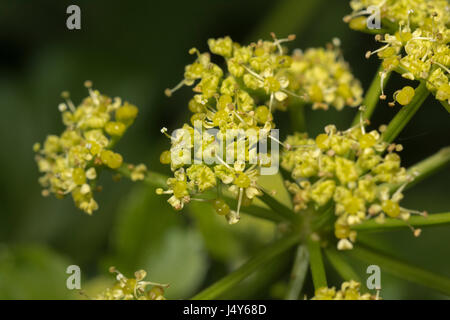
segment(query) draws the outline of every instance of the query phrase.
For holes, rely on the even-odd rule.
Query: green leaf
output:
[[[242,217],[239,223],[232,226],[230,226],[224,217],[217,214],[209,203],[201,202],[192,202],[189,206],[189,215],[194,218],[195,228],[199,230],[203,237],[205,245],[212,257],[229,265],[241,260],[248,252],[252,252],[254,249],[266,244],[273,238],[276,229],[276,225],[269,221],[249,216]],[[242,208],[244,211],[247,207]]]
[[[387,272],[399,278],[433,289],[450,297],[450,278],[445,277],[412,265],[409,263],[401,261],[380,251],[367,247],[360,244],[348,252],[348,254],[356,258],[364,261],[370,264],[375,264],[379,266],[382,272]]]
[[[70,263],[56,253],[45,247],[34,245],[22,245],[11,247],[1,247],[0,252],[0,299],[19,299],[30,300],[37,299],[68,299],[76,297],[77,293],[66,288],[66,281],[69,275],[65,272]],[[82,286],[83,284],[83,271],[81,274]]]
[[[151,246],[157,247],[166,231],[181,224],[182,220],[179,214],[175,211],[164,201],[162,197],[155,194],[154,187],[150,187],[146,185],[136,185],[130,192],[119,207],[115,231],[112,239],[116,254],[117,262],[116,266],[123,272],[134,272],[143,250]]]
[[[383,224],[377,223],[374,219],[365,221],[361,224],[352,226],[352,229],[359,231],[371,231],[375,232],[393,230],[403,228],[409,228],[409,225],[415,227],[426,227],[446,225],[450,224],[450,213],[437,213],[431,214],[425,217],[421,216],[412,216],[406,221],[398,219],[386,218]]]
[[[191,229],[183,229],[178,227],[170,230],[162,235],[162,240],[158,246],[148,245],[141,261],[141,268],[148,272],[148,278],[151,281],[170,284],[170,288],[166,289],[166,297],[170,299],[181,299],[190,296],[196,291],[206,275],[207,267],[208,266],[205,252],[201,237],[198,232]]]
[[[209,253],[213,258],[223,262],[228,262],[236,260],[243,254],[243,248],[236,234],[234,226],[228,225],[225,218],[216,213],[210,204],[198,202],[194,202],[189,205],[189,214],[194,218],[196,230],[197,228],[203,237],[205,246]],[[240,223],[247,219],[247,216],[246,219],[241,219]]]

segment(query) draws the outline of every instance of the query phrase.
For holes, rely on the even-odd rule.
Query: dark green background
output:
[[[127,274],[141,268],[148,269],[151,281],[171,282],[168,297],[187,298],[209,283],[228,273],[273,238],[273,227],[246,217],[240,226],[228,226],[207,207],[196,205],[180,214],[172,211],[162,197],[155,197],[153,189],[123,181],[114,184],[108,174],[101,178],[104,190],[97,198],[101,208],[91,217],[77,210],[70,199],[41,198],[32,146],[34,142],[43,141],[47,134],[60,132],[63,128],[57,108],[62,90],[69,90],[77,103],[87,94],[82,82],[88,79],[103,93],[130,101],[140,107],[140,116],[117,148],[129,163],[145,162],[152,170],[170,173],[157,162],[168,142],[158,131],[164,126],[172,130],[188,119],[187,102],[192,92],[186,87],[169,100],[162,92],[182,79],[184,66],[193,60],[187,51],[193,46],[205,51],[207,38],[229,35],[236,41],[246,42],[268,37],[271,30],[281,36],[294,32],[298,37],[289,47],[305,49],[312,46],[322,46],[336,36],[341,39],[344,56],[366,89],[378,65],[375,57],[368,61],[364,57],[365,52],[376,47],[372,37],[352,31],[342,21],[342,17],[351,11],[346,1],[293,0],[277,1],[198,0],[194,1],[4,1],[0,2],[0,180],[0,298],[65,298],[78,296],[65,288],[65,268],[72,263],[82,267],[82,287],[92,293],[108,283],[107,266],[116,265]],[[449,228],[425,229],[420,239],[414,238],[409,230],[376,235],[374,242],[400,257],[436,272],[450,276]],[[436,152],[449,142],[449,114],[430,97],[396,141],[406,147],[402,154],[404,165],[408,166]],[[282,259],[226,296],[233,298],[277,298],[283,295],[290,266],[289,256]],[[403,206],[437,212],[449,210],[449,169],[418,185],[406,194]],[[386,298],[443,298],[428,290],[399,280],[382,273],[382,296]],[[308,126],[312,134],[318,133],[326,124],[335,123],[342,129],[349,125],[356,109],[340,111],[307,111]],[[74,2],[82,8],[82,30],[71,31],[66,28],[66,7]],[[372,123],[377,126],[388,121],[398,111],[382,104],[376,111]],[[288,117],[278,112],[276,116],[283,136],[290,132]],[[390,95],[405,82],[394,75],[387,91]],[[355,262],[354,266],[363,276],[366,266]],[[341,281],[331,273],[330,284],[339,285]],[[312,284],[307,282],[307,294],[312,295]]]

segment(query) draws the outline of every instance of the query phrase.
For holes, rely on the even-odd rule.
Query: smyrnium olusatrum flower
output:
[[[133,278],[127,278],[114,267],[110,267],[110,272],[116,274],[116,280],[113,286],[104,290],[103,292],[96,297],[96,300],[167,300],[164,296],[164,289],[170,285],[152,282],[144,280],[148,274],[143,270],[136,271]]]
[[[327,287],[318,288],[315,292],[315,296],[311,300],[379,300],[379,296],[373,296],[368,293],[361,294],[360,290],[361,284],[353,280],[342,283],[340,290],[338,290],[334,287],[329,288]]]
[[[350,2],[354,12],[345,19],[355,26],[354,20],[364,20],[366,18],[360,15],[368,14],[367,8],[374,5],[380,9],[381,17],[395,25],[397,29],[383,35],[377,34],[374,39],[382,44],[379,49],[365,53],[367,58],[375,54],[382,60],[381,88],[383,88],[383,80],[388,72],[394,71],[399,72],[405,79],[425,81],[428,90],[432,92],[436,99],[446,104],[450,103],[450,49],[448,44],[450,40],[450,30],[448,26],[450,22],[450,11],[448,1],[444,0],[414,1],[410,0],[388,1],[380,1],[376,0],[366,1],[357,0]],[[402,105],[408,104],[414,96],[414,88],[407,86],[394,93],[393,101],[388,104],[392,107],[396,102]],[[385,99],[384,91],[380,98]],[[350,20],[351,16],[355,19]]]
[[[185,68],[184,79],[173,89],[167,89],[166,94],[170,96],[183,85],[192,86],[195,94],[188,104],[189,110],[193,113],[189,124],[184,124],[179,133],[169,136],[166,127],[161,131],[171,139],[171,149],[163,152],[160,157],[162,163],[169,164],[175,176],[167,181],[168,190],[158,189],[157,194],[170,194],[168,202],[177,210],[182,209],[184,205],[194,199],[201,200],[192,196],[223,185],[236,195],[238,205],[236,210],[230,210],[225,202],[220,197],[212,202],[218,214],[225,215],[230,223],[239,221],[239,212],[241,204],[250,204],[253,198],[261,194],[260,188],[257,183],[261,167],[270,166],[272,161],[270,152],[259,152],[254,146],[263,139],[270,139],[271,143],[282,144],[270,131],[276,127],[273,121],[273,113],[275,109],[284,109],[289,97],[296,99],[308,99],[310,103],[331,104],[340,109],[346,104],[355,104],[361,100],[361,90],[358,82],[353,78],[335,46],[325,51],[318,49],[307,51],[305,55],[290,56],[282,45],[296,38],[292,35],[284,39],[278,39],[272,33],[273,41],[260,40],[247,46],[242,46],[232,41],[230,37],[208,40],[210,52],[221,56],[225,59],[226,71],[211,61],[210,53],[200,53],[195,47],[189,51],[198,58]],[[243,132],[242,136],[218,151],[217,141],[227,141],[236,135],[236,131]],[[311,94],[311,90],[315,92],[309,78],[317,84],[321,93],[320,99]],[[203,142],[200,148],[195,148],[193,142],[198,136]],[[233,161],[227,163],[218,155],[221,151],[227,160],[231,157]],[[211,134],[208,129],[216,130],[216,135]],[[204,161],[192,164],[196,158]]]
[[[58,199],[71,194],[76,206],[80,209],[89,214],[98,209],[98,205],[94,198],[94,191],[99,188],[96,183],[100,172],[104,167],[115,171],[123,165],[123,155],[113,151],[115,145],[134,121],[138,112],[137,107],[126,102],[122,103],[120,98],[112,99],[91,88],[92,84],[87,80],[86,85],[90,95],[85,98],[79,106],[75,106],[70,99],[68,92],[63,92],[64,103],[60,104],[58,108],[62,114],[62,119],[66,128],[61,135],[48,135],[42,146],[37,142],[32,148],[36,153],[36,160],[39,170],[43,174],[38,180],[45,190],[41,193],[45,196],[53,193]],[[132,173],[133,180],[143,179],[143,175],[147,169],[141,164]]]
[[[362,101],[362,95],[363,91],[360,82],[353,75],[350,70],[349,65],[345,62],[340,49],[340,40],[336,38],[325,48],[309,48],[304,52],[298,49],[293,52],[292,58],[293,60],[287,76],[290,84],[289,89],[299,95],[303,96],[306,102],[312,104],[313,109],[327,109],[330,105],[340,111],[345,106],[358,107]]]
[[[285,170],[289,171],[294,182],[286,181],[287,188],[293,194],[294,210],[300,212],[309,208],[320,211],[331,205],[337,217],[334,226],[334,232],[338,242],[337,246],[340,250],[351,249],[356,239],[357,233],[351,227],[360,223],[367,219],[374,219],[381,224],[386,216],[407,221],[412,213],[425,215],[425,213],[403,208],[399,203],[403,197],[402,190],[414,177],[403,168],[400,163],[400,156],[396,153],[402,150],[402,145],[389,145],[381,139],[380,133],[376,130],[367,132],[361,124],[345,131],[338,131],[334,125],[330,125],[325,128],[325,133],[320,134],[314,139],[309,138],[304,134],[297,133],[287,138],[284,144],[290,146],[289,150],[284,151],[281,157],[281,165]],[[392,193],[389,185],[402,185],[399,189]],[[421,231],[415,230],[416,235]]]

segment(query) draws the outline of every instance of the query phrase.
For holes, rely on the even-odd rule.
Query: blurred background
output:
[[[66,289],[66,267],[74,263],[82,269],[82,288],[91,295],[110,284],[113,277],[107,271],[112,264],[128,276],[138,269],[147,269],[151,281],[171,283],[166,296],[170,298],[187,298],[236,268],[273,239],[274,226],[246,215],[238,225],[230,227],[207,206],[195,203],[179,213],[173,211],[162,197],[157,197],[152,188],[126,181],[114,182],[109,174],[101,176],[102,192],[96,196],[101,208],[91,217],[75,208],[70,197],[64,200],[42,197],[32,147],[33,143],[43,141],[47,134],[59,134],[63,129],[57,106],[61,101],[60,93],[68,89],[77,104],[87,94],[82,82],[92,80],[96,89],[110,96],[119,96],[138,106],[141,114],[117,147],[129,163],[145,162],[151,170],[169,174],[168,169],[159,164],[159,153],[167,148],[168,141],[158,131],[164,126],[173,131],[188,119],[187,102],[192,93],[186,87],[168,100],[163,91],[181,81],[184,66],[193,60],[187,51],[193,46],[205,51],[207,38],[229,35],[236,41],[247,42],[270,37],[271,30],[281,37],[294,32],[298,38],[289,45],[291,49],[323,46],[335,36],[341,39],[344,56],[366,90],[379,63],[376,58],[366,60],[363,53],[376,47],[373,37],[350,30],[341,18],[351,11],[346,1],[313,0],[253,1],[224,0],[158,1],[23,1],[1,0],[0,5],[0,135],[1,142],[0,175],[2,189],[0,203],[0,299],[55,299],[80,298],[79,294]],[[445,226],[424,230],[420,238],[414,238],[410,230],[372,235],[377,245],[405,260],[446,276],[450,276],[449,233]],[[402,159],[406,167],[432,154],[448,144],[450,135],[449,114],[430,97],[396,141],[404,145]],[[291,265],[291,254],[282,256],[222,298],[283,298]],[[408,190],[402,206],[433,212],[443,212],[449,209],[450,173],[448,169]],[[389,299],[445,298],[429,290],[389,276],[382,271],[382,297]],[[356,111],[350,108],[341,112],[306,111],[310,134],[317,134],[327,124],[334,123],[342,130],[349,125]],[[81,7],[81,30],[68,30],[66,8],[75,3]],[[373,120],[374,128],[389,121],[399,109],[383,104],[377,108]],[[283,137],[291,130],[287,116],[277,112],[276,117]],[[386,92],[391,95],[405,81],[394,75]],[[355,269],[365,278],[366,264],[351,260]],[[341,281],[330,268],[329,284],[339,286]],[[309,279],[305,292],[311,297],[313,290]],[[269,187],[277,188],[279,181]]]

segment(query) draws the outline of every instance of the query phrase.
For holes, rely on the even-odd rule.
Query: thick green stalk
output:
[[[440,101],[440,102],[442,105],[447,111],[448,112],[450,113],[450,104],[446,101]]]
[[[327,258],[330,262],[333,267],[344,280],[346,281],[355,280],[353,281],[361,282],[361,278],[360,277],[342,256],[335,248],[329,248],[325,250],[325,254]]]
[[[289,105],[289,109],[291,120],[292,132],[306,132],[307,128],[306,126],[305,109],[305,103],[304,101],[300,101],[296,98],[299,101],[294,101]]]
[[[419,109],[430,93],[426,87],[426,82],[422,80],[420,84],[415,90],[415,94],[411,102],[407,105],[401,108],[401,109],[391,121],[388,126],[386,130],[383,134],[383,140],[390,143],[397,137],[406,125],[414,115]]]
[[[285,219],[289,221],[295,222],[299,219],[298,215],[294,213],[294,211],[270,195],[264,190],[262,190],[263,195],[258,198],[261,200],[275,212],[280,215]]]
[[[407,185],[407,188],[409,188],[423,180],[433,174],[442,169],[446,167],[450,164],[450,147],[445,147],[433,155],[423,160],[409,168],[408,169],[408,173],[412,174],[415,176],[414,180]]]
[[[414,179],[405,186],[405,190],[409,189],[413,186],[432,175],[448,166],[450,163],[450,147],[446,147],[429,157],[412,166],[407,169],[407,173],[413,175]],[[395,192],[395,191],[404,184],[389,184],[390,189],[391,193]]]
[[[298,247],[293,267],[291,272],[290,281],[288,289],[286,296],[286,300],[297,300],[303,287],[304,282],[308,268],[309,262],[309,256],[308,251],[306,245],[302,244],[298,246]]]
[[[368,220],[358,225],[352,226],[352,229],[359,231],[369,231],[374,232],[394,230],[404,228],[409,228],[408,224],[409,225],[415,227],[426,227],[448,225],[450,224],[450,212],[445,213],[440,213],[430,214],[426,217],[420,216],[413,216],[409,218],[407,222],[399,219],[386,218],[383,224],[378,223],[374,220]]]
[[[375,75],[369,88],[366,93],[362,104],[365,108],[362,110],[358,111],[353,121],[352,126],[359,124],[361,117],[361,113],[364,120],[370,119],[378,103],[381,92],[381,79],[380,72],[384,71],[381,64]],[[390,73],[388,73],[383,81],[383,85],[385,85],[390,77]]]
[[[316,241],[310,238],[309,238],[307,242],[308,249],[310,260],[310,267],[312,275],[314,287],[316,290],[322,287],[327,287],[327,282],[325,270],[322,257],[321,249],[319,241]]]
[[[412,265],[410,263],[404,262],[376,250],[362,245],[358,245],[353,249],[348,252],[351,256],[364,261],[369,264],[373,264],[377,265],[381,268],[382,272],[386,272],[397,277],[438,291],[446,295],[450,296],[450,279],[448,278]]]
[[[289,249],[300,241],[300,236],[297,234],[292,234],[278,240],[272,244],[268,246],[258,253],[238,269],[223,278],[209,287],[205,289],[193,297],[192,300],[206,300],[215,299],[228,290],[232,288],[251,274],[256,270],[262,267],[282,253]]]

